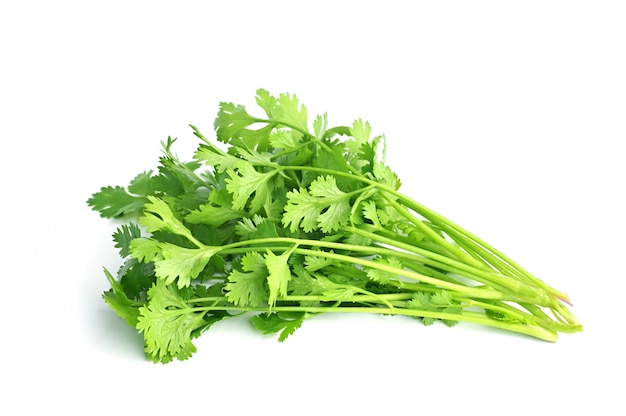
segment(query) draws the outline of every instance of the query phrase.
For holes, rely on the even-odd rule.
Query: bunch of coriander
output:
[[[372,135],[369,123],[357,119],[352,125],[329,128],[327,114],[317,116],[310,125],[307,111],[294,94],[274,96],[260,88],[255,99],[264,116],[251,116],[243,106],[222,102],[214,125],[218,144],[191,126],[200,143],[191,161],[182,162],[172,152],[173,139],[165,141],[157,172],[140,172],[126,187],[103,187],[87,201],[101,216],[122,221],[112,237],[124,262],[115,275],[104,269],[112,288],[103,294],[106,303],[144,337],[146,357],[156,362],[187,359],[197,350],[191,341],[219,321],[248,312],[254,327],[265,333],[279,332],[280,342],[293,333],[305,320],[321,313],[369,313],[410,316],[429,326],[437,321],[449,326],[462,322],[486,325],[554,342],[558,333],[580,332],[583,328],[567,307],[569,297],[546,284],[476,236],[400,192],[400,180],[384,162],[384,137]]]

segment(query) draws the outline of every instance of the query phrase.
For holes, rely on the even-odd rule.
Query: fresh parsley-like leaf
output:
[[[268,273],[264,257],[256,252],[250,252],[243,256],[241,260],[241,265],[243,272],[238,270],[233,270],[229,275],[224,290],[229,301],[238,306],[250,306],[254,307],[259,306],[268,300],[268,295],[265,286],[267,281]]]
[[[272,196],[273,184],[270,180],[276,175],[277,171],[273,170],[268,172],[258,172],[252,164],[247,163],[241,165],[237,171],[231,169],[227,171],[229,177],[226,181],[226,188],[233,196],[232,206],[234,210],[243,210],[246,206],[248,200],[252,197],[249,208],[249,212],[253,214],[257,212],[265,206],[268,210],[272,200]]]
[[[140,333],[144,333],[146,355],[155,362],[167,363],[173,359],[186,360],[197,350],[191,341],[193,332],[205,325],[204,312],[197,312],[186,303],[179,293],[176,287],[166,284],[163,280],[158,280],[148,292],[148,304],[139,308],[139,315],[136,327]]]
[[[309,187],[310,191],[303,189],[290,191],[287,195],[288,202],[285,208],[285,212],[282,220],[284,225],[289,227],[293,233],[301,227],[306,233],[318,228],[327,234],[337,230],[342,226],[348,223],[351,208],[349,202],[350,196],[339,189],[333,176],[318,177]]]
[[[279,342],[283,342],[288,337],[294,333],[302,324],[307,315],[306,313],[298,312],[294,313],[275,313],[256,315],[251,318],[251,322],[255,328],[265,334],[280,332],[278,340]]]
[[[140,214],[144,205],[147,200],[144,196],[133,195],[127,192],[126,189],[120,186],[108,187],[103,187],[88,200],[88,205],[100,213],[101,216],[107,218],[114,218],[128,215],[135,216]]]
[[[175,280],[179,289],[190,285],[192,280],[195,279],[206,266],[213,255],[220,251],[220,247],[207,247],[192,249],[181,247],[163,242],[160,246],[161,250],[161,259],[155,261],[155,272],[157,277],[164,280],[168,284],[172,284]]]
[[[278,297],[287,295],[288,286],[291,276],[291,272],[288,263],[291,252],[287,252],[279,256],[275,255],[272,251],[268,251],[265,257],[266,266],[269,273],[267,279],[269,290],[269,297],[268,302],[271,307],[275,305]]]
[[[136,223],[132,222],[128,224],[123,224],[117,229],[113,235],[113,239],[116,243],[114,246],[119,249],[119,253],[122,258],[126,257],[130,254],[129,247],[132,240],[141,236],[141,231],[139,227]]]

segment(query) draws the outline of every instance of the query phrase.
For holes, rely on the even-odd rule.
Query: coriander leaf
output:
[[[339,126],[326,130],[326,131],[322,137],[319,138],[324,139],[331,139],[337,136],[350,136],[351,134],[351,130],[349,127],[345,126]]]
[[[265,257],[266,266],[269,273],[267,279],[269,290],[269,295],[268,302],[271,307],[275,305],[276,301],[279,296],[286,296],[291,273],[288,263],[291,252],[287,252],[277,257],[272,251],[268,251]]]
[[[300,104],[296,95],[291,95],[286,93],[280,94],[278,98],[272,97],[264,88],[257,90],[257,103],[266,113],[271,120],[283,125],[291,127],[308,134],[308,117],[306,107]]]
[[[318,228],[317,219],[321,212],[317,199],[309,194],[305,187],[298,190],[293,190],[287,193],[288,203],[285,207],[285,211],[282,218],[282,222],[284,226],[289,227],[291,232],[294,233],[301,227],[305,232],[310,232]]]
[[[446,307],[454,305],[453,298],[449,291],[442,290],[438,292],[433,293],[430,297],[430,302],[434,305],[439,306]]]
[[[443,309],[442,312],[448,314],[457,314],[455,315],[461,314],[462,310],[463,309],[459,306],[456,306],[452,307],[448,307]],[[448,319],[441,319],[441,320],[446,326],[450,327],[454,326],[458,324],[458,320]]]
[[[369,141],[371,132],[371,127],[368,121],[364,123],[362,119],[358,119],[353,122],[352,128],[351,126],[350,130],[350,134],[353,138],[346,141],[346,147],[348,151],[352,153],[356,153],[360,151],[361,146]]]
[[[362,173],[368,175],[373,173],[373,167],[376,162],[377,164],[376,153],[376,141],[364,143],[360,146],[359,150],[356,156],[356,160],[361,162],[355,165]]]
[[[363,202],[363,217],[371,221],[373,225],[377,228],[382,228],[382,225],[378,215],[377,207],[375,201],[371,200]]]
[[[247,127],[257,122],[262,121],[248,114],[244,106],[231,103],[222,102],[220,104],[218,114],[214,124],[218,140],[225,143],[229,142],[232,137],[237,137],[240,132]]]
[[[303,321],[307,318],[307,314],[303,312],[297,312],[293,313],[275,313],[255,315],[251,318],[251,322],[255,328],[265,334],[273,333],[281,331],[281,332],[277,341],[282,342],[296,330],[301,327]]]
[[[139,174],[134,178],[133,178],[128,186],[128,190],[130,193],[143,196],[152,195],[158,190],[158,187],[154,176],[152,176],[153,171],[151,170]]]
[[[130,256],[140,261],[145,263],[152,262],[158,259],[161,259],[161,243],[157,240],[146,238],[135,238],[130,242],[129,247]]]
[[[176,281],[179,289],[190,285],[192,280],[196,278],[209,262],[212,256],[220,250],[220,247],[206,247],[194,249],[186,248],[166,243],[160,245],[162,259],[155,260],[155,273],[158,278],[163,279],[165,283],[170,284]]]
[[[300,132],[292,130],[286,130],[277,130],[272,133],[269,138],[270,144],[273,148],[282,149],[290,151],[296,150],[300,146],[303,135]]]
[[[213,146],[210,147],[204,144],[199,147],[194,156],[198,160],[205,162],[209,166],[214,167],[217,172],[223,172],[229,169],[235,168],[241,161],[241,159],[228,153],[220,151],[220,150]]]
[[[252,164],[246,163],[240,165],[238,170],[229,169],[227,173],[229,177],[226,180],[226,188],[233,196],[232,208],[236,210],[243,210],[251,196],[255,194],[250,203],[249,211],[252,215],[257,212],[263,207],[269,208],[272,201],[272,191],[274,187],[271,181],[272,177],[279,171],[274,170],[264,173],[256,171]]]
[[[100,188],[100,191],[92,195],[87,202],[92,209],[99,212],[101,217],[108,218],[114,218],[129,215],[135,216],[140,214],[144,205],[147,200],[144,196],[138,196],[130,194],[123,187],[117,186],[114,187],[109,186]]]
[[[105,274],[111,286],[111,289],[103,293],[103,299],[115,312],[118,316],[126,321],[130,326],[135,327],[137,323],[139,315],[139,308],[142,304],[129,298],[120,285],[106,268],[103,268]]]
[[[322,114],[324,115],[318,115],[315,119],[313,123],[314,133],[317,138],[322,138],[326,134],[328,123],[328,117],[327,113]]]
[[[264,166],[278,167],[278,165],[272,161],[273,154],[268,152],[261,152],[254,150],[246,149],[242,148],[238,148],[237,153],[245,160],[253,164],[253,165]]]
[[[308,125],[307,127],[308,120],[307,111],[305,106],[299,104],[299,101],[296,95],[292,95],[285,93],[278,96],[278,105],[279,113],[274,118],[282,123],[288,124],[295,127],[301,131],[308,132]]]
[[[257,105],[262,108],[265,112],[268,118],[272,118],[273,110],[277,104],[276,98],[270,94],[267,90],[261,88],[256,90],[256,97],[255,97]]]
[[[244,217],[245,213],[239,210],[232,209],[232,198],[225,188],[211,192],[209,198],[209,202],[202,205],[197,209],[191,212],[185,216],[185,221],[194,224],[206,224],[214,227],[218,227],[231,220]]]
[[[282,221],[284,225],[290,227],[291,232],[295,232],[300,226],[306,233],[318,228],[325,233],[330,233],[337,230],[342,226],[348,223],[350,212],[350,195],[343,192],[339,189],[333,176],[319,176],[309,187],[310,191],[303,189],[287,192],[287,203]]]
[[[460,314],[462,309],[460,305],[452,299],[452,295],[448,292],[444,290],[430,294],[423,292],[416,292],[413,297],[407,304],[409,308],[414,309],[432,312],[437,312],[445,314]],[[432,325],[437,319],[432,317],[422,317],[421,320],[424,325]],[[448,326],[454,326],[458,321],[446,318],[442,318],[441,321]]]
[[[380,162],[375,162],[373,168],[374,177],[378,182],[383,184],[397,191],[401,186],[401,182],[396,174],[387,166]]]
[[[193,332],[205,325],[204,312],[196,312],[186,304],[175,286],[167,285],[163,280],[158,280],[148,292],[148,304],[138,309],[140,313],[136,327],[140,333],[144,333],[146,355],[155,362],[167,363],[173,359],[186,360],[195,352],[196,348],[191,341]]]
[[[113,240],[117,243],[113,246],[119,249],[119,253],[122,258],[129,256],[129,245],[132,240],[141,236],[141,231],[139,227],[136,223],[132,222],[128,224],[124,224],[117,228],[117,229],[113,235]]]
[[[120,268],[117,273],[120,286],[128,297],[132,299],[140,299],[144,297],[146,292],[154,282],[155,278],[154,273],[154,267],[153,263],[143,263],[134,258],[128,258]]]
[[[229,274],[226,285],[224,287],[228,301],[238,306],[250,306],[255,307],[260,305],[267,301],[268,297],[265,285],[267,279],[268,273],[265,260],[262,255],[256,252],[250,252],[242,257],[241,264],[243,271],[234,270]]]
[[[128,323],[131,327],[135,328],[140,314],[138,303],[129,299],[129,298],[116,292],[112,288],[101,295],[106,304],[121,318]]]
[[[152,196],[148,196],[149,202],[144,207],[144,215],[139,219],[139,223],[143,226],[147,228],[147,231],[152,232],[163,230],[166,230],[178,235],[185,237],[199,247],[204,246],[194,238],[190,230],[176,217],[167,203],[160,199]]]
[[[327,266],[332,265],[336,262],[336,260],[320,256],[310,255],[306,255],[304,261],[305,269],[309,272],[313,272],[322,269]],[[329,252],[333,252],[331,249]]]
[[[366,272],[369,279],[379,283],[385,284],[394,279],[398,281],[398,275],[391,271],[372,268],[366,268]],[[389,267],[397,269],[403,269],[404,267],[402,262],[399,258],[391,256],[385,257],[378,257],[373,260],[374,262],[383,265],[381,266]]]

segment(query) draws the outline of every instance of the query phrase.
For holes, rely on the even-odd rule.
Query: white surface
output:
[[[65,1],[5,1],[0,4],[0,135],[2,139],[1,188],[0,415],[191,414],[292,414],[404,412],[408,414],[563,414],[574,410],[606,415],[623,411],[624,373],[623,309],[626,155],[622,147],[626,139],[626,3],[617,1],[431,2],[412,1],[220,2],[160,1],[123,2]],[[180,137],[176,152],[185,159],[197,144],[187,125],[192,122],[209,136],[219,100],[252,105],[255,89],[262,87],[276,93],[295,92],[314,115],[328,110],[332,124],[347,124],[359,116],[370,121],[375,131],[387,134],[390,165],[402,176],[404,191],[492,243],[551,284],[570,294],[585,331],[550,344],[468,325],[424,327],[413,321],[389,317],[327,316],[309,321],[283,344],[253,332],[244,321],[218,324],[196,342],[199,352],[189,361],[157,366],[144,360],[141,339],[99,299],[107,285],[100,266],[114,269],[120,264],[109,236],[115,226],[88,209],[84,201],[103,185],[125,185],[137,172],[156,167],[160,141],[170,135]]]

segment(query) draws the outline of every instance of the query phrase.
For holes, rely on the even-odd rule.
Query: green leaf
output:
[[[247,163],[241,165],[237,171],[230,169],[228,173],[229,178],[226,179],[226,188],[233,196],[233,201],[232,206],[234,210],[241,210],[245,209],[246,204],[252,196],[249,208],[249,213],[254,214],[264,207],[268,209],[272,201],[272,194],[273,186],[271,179],[278,172],[274,170],[264,173],[256,171],[253,165]]]
[[[375,201],[371,200],[363,202],[363,217],[371,221],[373,225],[377,228],[382,228],[381,222],[379,218],[377,207]]]
[[[278,165],[272,161],[273,154],[269,152],[261,152],[254,150],[247,149],[241,148],[237,148],[236,151],[243,159],[256,166],[265,166],[278,167]]]
[[[192,234],[190,230],[176,217],[166,202],[150,195],[148,198],[150,202],[144,206],[144,216],[139,218],[139,223],[146,228],[150,232],[165,230],[184,237],[199,247],[203,246]]]
[[[197,209],[185,216],[185,221],[192,224],[206,224],[214,227],[218,227],[229,221],[244,217],[245,213],[241,211],[232,208],[232,198],[225,189],[221,189],[211,192],[208,203],[202,205]]]
[[[324,115],[318,115],[315,119],[313,123],[313,125],[315,137],[322,139],[326,133],[328,124],[328,117],[327,113],[322,114]]]
[[[289,151],[295,150],[300,146],[303,135],[299,132],[291,130],[286,130],[277,130],[272,133],[269,138],[271,146],[278,149],[283,149]]]
[[[277,257],[272,251],[268,251],[265,257],[266,266],[269,273],[267,279],[269,290],[269,295],[268,302],[271,307],[275,305],[276,301],[279,296],[286,296],[289,282],[291,277],[291,272],[288,263],[291,252],[287,252]]]
[[[346,141],[346,147],[350,153],[357,153],[361,148],[361,146],[369,141],[371,133],[371,128],[369,122],[365,122],[361,119],[356,119],[353,123],[352,127],[350,129],[350,134],[353,138]]]
[[[114,218],[126,215],[136,216],[140,214],[144,205],[147,200],[144,196],[138,196],[129,194],[124,187],[116,186],[114,187],[108,186],[100,188],[100,191],[94,194],[88,199],[87,204],[94,210],[99,212],[101,217],[108,218]]]
[[[413,297],[407,304],[409,308],[426,311],[443,313],[448,314],[460,314],[462,309],[458,302],[454,301],[451,293],[444,290],[432,293],[419,292],[415,293]],[[422,317],[421,320],[424,325],[431,325],[438,319],[430,317]],[[440,320],[446,325],[450,327],[456,325],[458,321],[445,318]]]
[[[145,263],[152,262],[156,260],[161,258],[161,243],[157,240],[146,238],[135,238],[130,242],[129,247],[130,256],[140,261]]]
[[[401,185],[401,182],[397,175],[387,166],[380,162],[375,162],[373,168],[374,177],[378,182],[383,184],[395,190],[399,189]]]
[[[106,304],[121,318],[128,323],[131,327],[135,328],[140,313],[138,304],[124,295],[117,293],[111,289],[104,292],[102,297]]]
[[[128,191],[133,194],[144,196],[153,195],[158,189],[157,183],[152,175],[154,171],[150,170],[149,171],[143,172],[139,174],[134,178],[131,181],[128,187]]]
[[[319,228],[325,233],[332,233],[348,223],[350,214],[350,195],[343,192],[339,189],[333,176],[319,176],[309,187],[310,191],[303,189],[291,191],[287,193],[288,202],[286,206],[282,221],[285,226],[290,228],[291,232],[295,232],[298,228],[302,228],[306,233]]]
[[[220,104],[218,114],[214,124],[218,140],[225,143],[229,142],[232,137],[237,137],[240,132],[247,127],[255,123],[260,121],[260,120],[248,114],[244,106],[231,103],[222,102]]]
[[[262,108],[265,112],[268,118],[272,118],[274,109],[277,105],[277,101],[275,97],[270,94],[267,90],[261,88],[256,91],[256,102],[258,106]]]
[[[139,309],[142,304],[129,298],[124,291],[119,283],[114,278],[108,270],[104,268],[104,272],[111,286],[111,289],[103,293],[103,299],[119,317],[126,321],[130,326],[135,327],[137,323],[140,312]]]
[[[294,233],[301,227],[305,232],[310,232],[318,228],[317,219],[321,213],[321,209],[316,199],[308,193],[304,187],[297,190],[293,190],[287,193],[288,203],[285,207],[285,211],[282,218],[282,222],[284,226],[289,227],[291,232]]]
[[[255,307],[260,305],[267,301],[268,297],[265,287],[268,273],[265,261],[262,255],[256,252],[248,252],[241,260],[241,264],[243,271],[233,270],[229,275],[226,284],[224,288],[228,301],[242,307],[249,306]]]
[[[369,279],[382,284],[388,283],[391,280],[399,280],[398,275],[390,271],[372,268],[366,268],[366,272]],[[391,267],[397,269],[403,269],[404,267],[402,262],[399,258],[391,256],[385,257],[376,257],[373,261],[384,266]]]
[[[337,136],[349,136],[351,135],[351,131],[350,127],[344,126],[338,126],[327,130],[321,138],[322,139],[331,139]]]
[[[187,360],[197,349],[191,341],[193,332],[206,324],[203,312],[196,312],[186,304],[175,286],[167,285],[163,280],[158,280],[148,292],[148,304],[139,309],[140,313],[136,327],[144,335],[146,356],[156,362],[168,363],[174,358],[180,360]]]
[[[132,299],[142,299],[147,291],[154,282],[155,278],[154,273],[154,265],[151,263],[148,264],[141,262],[134,258],[130,258],[125,261],[118,271],[118,281],[125,294]]]
[[[266,113],[270,119],[284,125],[295,128],[303,132],[308,132],[308,117],[306,107],[300,104],[298,99],[295,95],[291,95],[287,93],[280,94],[278,98],[271,96],[264,88],[257,90],[257,103]]]
[[[305,269],[309,272],[314,272],[324,268],[325,267],[335,264],[336,260],[320,256],[310,255],[306,255],[304,261]],[[328,252],[332,253],[333,251],[331,250]]]
[[[436,292],[431,295],[430,300],[431,304],[442,307],[446,307],[454,305],[453,297],[450,292],[444,290]]]
[[[295,313],[275,313],[255,315],[251,318],[251,322],[255,328],[265,334],[281,332],[278,339],[279,342],[283,342],[286,338],[294,333],[297,329],[301,327],[302,323],[307,316],[307,314],[303,312],[297,312]]]
[[[165,283],[170,284],[176,281],[179,289],[190,285],[192,280],[198,277],[198,276],[206,266],[213,255],[220,251],[220,247],[206,247],[193,249],[181,247],[166,243],[161,243],[161,253],[162,259],[155,261],[155,273],[158,278],[163,279]]]
[[[231,154],[221,151],[213,146],[209,147],[208,145],[201,145],[194,155],[195,159],[203,161],[206,164],[215,168],[217,172],[223,172],[229,169],[234,169],[241,161],[241,159]]]
[[[114,247],[118,248],[120,255],[122,258],[126,257],[130,254],[129,247],[132,240],[141,236],[141,231],[139,227],[136,223],[132,222],[128,224],[124,224],[117,228],[117,229],[113,235],[113,239],[115,243]]]

